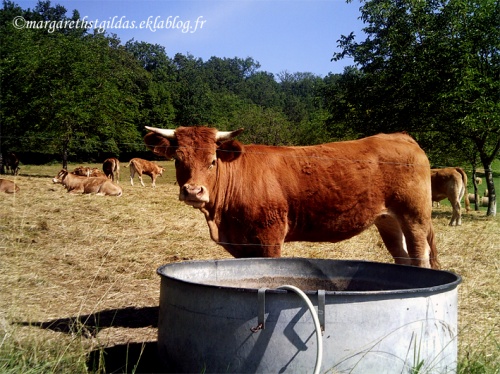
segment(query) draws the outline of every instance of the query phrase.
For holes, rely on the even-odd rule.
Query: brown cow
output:
[[[9,180],[4,179],[0,179],[0,192],[3,192],[11,194],[16,193],[18,193],[20,189],[15,183]]]
[[[283,243],[288,241],[336,242],[353,237],[375,224],[396,263],[438,268],[437,254],[431,217],[432,210],[431,201],[430,166],[426,156],[415,140],[405,134],[381,134],[358,140],[303,147],[277,147],[258,145],[244,145],[232,139],[242,131],[224,132],[205,127],[181,127],[174,130],[147,128],[152,131],[143,138],[146,144],[155,154],[175,159],[177,181],[180,188],[179,199],[201,211],[205,216],[212,239],[236,257],[280,257]],[[349,192],[344,188],[350,186]]]
[[[130,167],[130,182],[133,187],[133,178],[137,172],[141,185],[144,187],[145,186],[143,182],[142,175],[143,174],[150,176],[152,180],[152,188],[156,187],[155,182],[158,175],[161,176],[165,169],[155,163],[139,158],[134,158],[129,161],[128,167]]]
[[[107,158],[103,163],[103,171],[105,175],[115,183],[119,183],[119,178],[120,164],[118,159],[116,158]]]
[[[73,170],[72,174],[80,176],[93,177],[106,177],[106,175],[104,172],[97,168],[79,166]]]
[[[53,183],[59,183],[63,184],[69,193],[75,194],[80,193],[87,194],[94,193],[98,195],[121,196],[122,194],[122,188],[111,181],[106,177],[89,177],[81,176],[70,173],[66,170],[62,169],[57,176],[53,178]]]
[[[449,224],[450,226],[462,224],[461,215],[461,206],[460,202],[463,196],[467,213],[470,209],[470,204],[467,189],[467,175],[460,167],[449,167],[449,168],[437,169],[431,169],[432,199],[433,202],[438,202],[446,198],[450,201],[453,210],[451,219]]]

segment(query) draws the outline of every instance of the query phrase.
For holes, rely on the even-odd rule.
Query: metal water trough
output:
[[[159,355],[166,371],[197,373],[311,373],[317,364],[320,373],[407,373],[415,369],[419,372],[448,373],[456,371],[457,355],[457,292],[461,277],[450,272],[383,263],[295,258],[266,259],[268,258],[204,261],[191,261],[164,265],[157,270],[161,278],[158,336]],[[299,287],[317,310],[311,314],[306,304],[296,293],[276,288],[284,284]],[[316,341],[315,314],[319,317],[322,333]],[[316,363],[320,347],[323,353],[320,363]]]

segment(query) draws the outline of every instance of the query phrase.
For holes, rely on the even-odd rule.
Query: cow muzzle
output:
[[[207,188],[203,186],[192,185],[190,184],[186,184],[182,186],[179,196],[179,200],[183,201],[187,204],[192,206],[196,208],[202,208],[205,204],[209,202],[209,194]]]

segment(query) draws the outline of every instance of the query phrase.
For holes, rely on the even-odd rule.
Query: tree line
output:
[[[361,1],[360,16],[365,24],[363,37],[352,34],[339,36],[337,53],[332,51],[332,61],[350,57],[354,63],[341,74],[332,74],[322,77],[306,72],[282,72],[276,75],[262,70],[260,64],[252,58],[211,58],[205,61],[190,54],[168,56],[163,46],[135,40],[123,42],[115,35],[83,29],[16,29],[12,20],[18,15],[29,21],[78,21],[81,17],[76,9],[70,16],[64,7],[40,0],[34,9],[23,9],[10,0],[4,0],[0,13],[0,146],[2,151],[45,155],[63,160],[86,159],[100,161],[106,157],[145,151],[142,140],[144,126],[167,127],[209,125],[224,130],[247,129],[240,137],[242,141],[275,145],[306,145],[335,140],[352,139],[380,132],[406,131],[417,139],[435,165],[462,166],[485,169],[487,187],[492,194],[488,215],[497,213],[492,165],[500,151],[500,6],[498,0],[400,0]]]

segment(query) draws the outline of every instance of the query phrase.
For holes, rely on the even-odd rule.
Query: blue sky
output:
[[[325,77],[329,72],[341,73],[346,65],[353,64],[348,58],[338,62],[330,62],[333,53],[337,50],[337,41],[342,34],[346,35],[353,31],[360,38],[363,25],[359,18],[360,2],[354,1],[348,4],[343,0],[201,0],[52,0],[50,5],[60,4],[68,10],[68,16],[75,9],[80,12],[80,17],[93,22],[112,24],[113,28],[106,30],[118,35],[123,43],[133,38],[138,41],[143,41],[164,46],[168,55],[172,58],[176,53],[191,54],[206,60],[212,56],[233,58],[237,57],[242,58],[251,57],[261,64],[261,70],[277,74],[283,71],[293,72],[310,72]],[[36,7],[36,0],[20,0],[14,1],[24,9]],[[127,29],[123,27],[128,23],[129,28],[133,21],[136,27]],[[187,26],[191,29],[187,32],[181,31]],[[118,28],[120,19],[122,27]],[[143,29],[139,28],[142,21]]]

